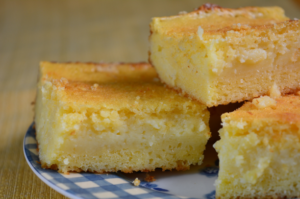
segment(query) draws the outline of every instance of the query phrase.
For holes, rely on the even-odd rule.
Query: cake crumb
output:
[[[70,175],[71,174],[67,171],[66,171],[62,174],[66,175]]]
[[[153,177],[155,176],[152,176],[147,173],[146,172],[146,177],[143,179],[148,182],[153,182],[157,180]]]
[[[232,29],[236,30],[245,29],[249,29],[252,27],[250,25],[246,24],[236,23],[238,24],[233,24],[232,27]]]
[[[198,29],[197,33],[199,38],[201,39],[199,40],[203,40],[203,36],[202,36],[204,32],[204,31],[201,27],[200,25],[198,28]]]
[[[263,97],[257,98],[252,100],[252,102],[257,108],[261,109],[269,107],[272,107],[276,106],[276,100],[275,100],[268,96],[261,96]]]
[[[140,185],[140,181],[137,177],[132,183],[135,185],[133,186],[139,186]]]
[[[189,12],[185,11],[181,11],[180,10],[179,15],[187,14]]]
[[[276,83],[275,82],[271,88],[269,94],[270,92],[270,97],[274,99],[280,97],[281,97],[281,93]]]
[[[91,85],[91,90],[96,91],[94,90],[98,90],[96,89],[100,86],[99,85],[95,83],[92,87]]]
[[[66,166],[67,164],[68,166],[69,162],[68,158],[65,158],[64,161],[63,161]]]
[[[66,84],[68,83],[68,80],[65,78],[61,78],[60,81],[61,83]]]

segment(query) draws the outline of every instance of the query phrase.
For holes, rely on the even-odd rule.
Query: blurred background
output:
[[[149,1],[133,0],[43,0],[29,0],[25,1],[9,0],[0,0],[0,198],[65,198],[39,180],[30,170],[24,159],[22,149],[22,143],[25,132],[33,120],[33,106],[29,105],[35,99],[35,90],[39,61],[88,61],[97,62],[101,61],[110,62],[139,62],[148,60],[148,48],[149,22],[153,16],[167,16],[177,14],[181,11],[191,11],[209,1],[197,0],[153,0]],[[216,3],[223,7],[234,8],[245,6],[280,6],[286,11],[286,15],[291,18],[300,18],[300,3],[296,0],[211,0],[210,3]]]
[[[25,1],[7,0],[0,0],[0,64],[1,70],[0,77],[1,81],[0,90],[23,89],[34,88],[36,80],[38,62],[42,60],[57,61],[123,61],[128,62],[147,61],[147,57],[149,29],[149,22],[153,16],[165,16],[178,14],[179,11],[191,11],[208,1],[206,0],[153,0],[149,1],[129,0],[122,1],[118,0],[87,0],[83,1],[77,0],[29,0]],[[299,7],[295,1],[288,0],[213,0],[209,2],[218,4],[223,7],[234,8],[244,6],[280,6],[286,10],[286,15],[291,18],[300,17]],[[35,77],[29,80],[28,77]]]

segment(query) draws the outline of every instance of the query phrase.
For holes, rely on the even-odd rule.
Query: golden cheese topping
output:
[[[203,110],[207,108],[198,102],[178,94],[177,92],[167,88],[160,82],[154,68],[149,64],[144,63],[134,64],[116,64],[76,63],[59,63],[41,62],[41,69],[42,83],[45,89],[50,88],[57,91],[59,98],[67,104],[73,106],[86,106],[96,108],[103,107],[108,108],[112,108],[116,110],[126,108],[130,110],[149,112],[164,110],[167,111],[174,110],[179,106],[184,106],[188,109],[199,110]]]
[[[153,22],[156,26],[151,25],[153,31],[157,31],[166,34],[183,34],[188,35],[199,34],[203,34],[203,38],[207,35],[223,34],[231,30],[238,31],[256,28],[264,29],[266,25],[271,25],[289,20],[284,14],[284,10],[279,7],[246,7],[235,9],[223,8],[216,5],[208,4],[204,4],[196,10],[192,12],[175,16],[167,17],[153,18]]]
[[[222,114],[222,120],[227,118],[228,119],[230,118],[234,120],[240,119],[246,122],[255,120],[268,121],[273,121],[281,123],[295,123],[300,124],[300,97],[293,95],[289,95],[273,99],[276,101],[276,105],[267,106],[264,108],[259,107],[254,103],[249,102],[245,103],[242,107],[235,111],[230,113]]]
[[[136,82],[140,81],[147,82],[151,82],[157,80],[157,75],[155,71],[150,64],[142,63],[129,64],[109,63],[111,64],[105,63],[71,63],[41,62],[41,74],[44,78],[46,77],[54,79],[66,78],[68,80],[74,81],[78,81],[96,83],[107,83]]]

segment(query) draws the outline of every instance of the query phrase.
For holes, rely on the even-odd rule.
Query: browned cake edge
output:
[[[103,170],[105,169],[99,170],[93,170],[87,169],[89,170],[85,171],[79,168],[76,168],[72,170],[68,170],[67,172],[77,173],[84,172],[94,173],[101,174],[116,172],[120,171],[124,173],[131,173],[140,171],[141,172],[151,172],[156,170],[154,169],[150,169],[146,168],[141,170],[128,169],[114,170]],[[190,169],[190,165],[188,165],[186,161],[178,160],[177,162],[177,166],[174,168],[167,168],[163,166],[161,167],[162,171],[172,170],[181,171],[185,171]],[[67,173],[60,170],[59,169],[57,164],[52,164],[51,166],[47,166],[47,164],[42,162],[41,163],[41,167],[44,169],[58,170],[58,172],[62,173]]]
[[[87,62],[73,61],[75,62],[70,61],[65,62],[49,61],[42,61],[41,60],[40,65],[44,63],[59,64],[72,64],[76,65],[78,64],[85,65],[89,65],[105,67],[109,67],[121,65],[128,65],[132,66],[136,68],[140,68],[145,67],[145,65],[150,67],[150,68],[154,67],[152,65],[146,62],[140,61],[142,62],[133,62],[135,63],[127,62]]]

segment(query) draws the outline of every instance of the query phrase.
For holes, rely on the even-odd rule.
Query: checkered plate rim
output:
[[[60,193],[70,198],[79,199],[85,198],[89,199],[96,198],[109,198],[140,199],[147,198],[166,199],[189,198],[187,197],[183,197],[161,192],[139,187],[133,186],[131,182],[115,174],[101,174],[83,173],[67,175],[62,174],[52,170],[42,169],[39,163],[39,158],[36,150],[37,144],[35,137],[35,129],[33,128],[34,124],[31,124],[25,135],[23,143],[23,149],[25,158],[28,164],[32,170],[42,181],[55,190]]]

